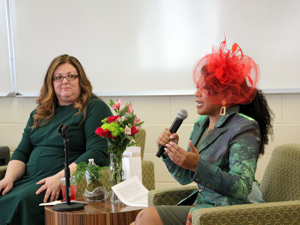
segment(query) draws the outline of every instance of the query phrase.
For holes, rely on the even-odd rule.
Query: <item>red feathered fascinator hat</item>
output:
[[[238,44],[234,43],[231,50],[228,50],[226,44],[226,39],[220,44],[219,48],[215,45],[212,50],[212,54],[209,54],[197,61],[194,67],[193,74],[194,84],[211,99],[215,104],[226,105],[247,104],[251,103],[255,96],[260,75],[259,67],[250,57],[243,54],[242,50]]]

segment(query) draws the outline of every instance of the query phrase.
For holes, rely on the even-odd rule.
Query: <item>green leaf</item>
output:
[[[110,101],[109,105],[111,106],[114,105],[114,102],[111,98]]]
[[[133,125],[137,127],[142,125],[144,122],[144,121]]]
[[[115,145],[112,141],[108,141],[107,144],[108,144],[108,148],[109,150],[114,148],[115,146]],[[113,140],[113,139],[112,138],[112,140]]]
[[[133,142],[127,145],[127,147],[129,147],[139,145],[139,143]]]
[[[132,124],[134,122],[135,118],[135,116],[131,114],[130,115],[132,116],[128,117],[130,119],[127,120],[128,124]]]
[[[132,118],[133,114],[129,113],[126,113],[123,115],[127,118]]]
[[[128,110],[128,105],[127,105],[120,111],[119,115],[122,116],[124,116],[126,111]]]
[[[91,181],[95,180],[99,180],[101,178],[102,174],[101,170],[102,170],[108,167],[101,167],[98,165],[89,165],[85,162],[82,162],[77,165],[76,170],[72,175],[75,179],[76,182],[81,182],[83,175],[84,177],[87,171],[90,175],[90,177]]]

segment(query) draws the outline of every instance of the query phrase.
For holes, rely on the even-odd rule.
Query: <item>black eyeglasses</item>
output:
[[[65,78],[69,81],[71,81],[75,80],[78,76],[78,75],[73,74],[69,74],[65,76],[59,75],[55,76],[51,79],[53,79],[53,81],[59,82],[63,81],[64,77]]]

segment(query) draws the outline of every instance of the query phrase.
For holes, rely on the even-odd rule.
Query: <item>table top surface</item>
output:
[[[102,214],[111,213],[116,213],[134,211],[138,211],[146,207],[135,207],[126,205],[122,203],[111,203],[109,199],[109,198],[105,201],[93,201],[95,202],[89,201],[85,201],[82,196],[78,198],[76,198],[76,200],[89,203],[86,205],[84,205],[84,209],[71,211],[55,211],[53,210],[53,206],[45,206],[45,210],[60,213],[79,214],[99,214],[104,213]]]
[[[86,205],[84,205],[84,209],[71,211],[57,211],[53,210],[53,206],[45,206],[45,225],[63,225],[67,224],[80,225],[93,225],[97,224],[106,225],[127,225],[134,221],[137,215],[144,207],[136,207],[128,206],[122,203],[111,203],[109,199],[105,201],[99,202],[90,202]],[[76,200],[85,202],[83,198],[79,196]]]

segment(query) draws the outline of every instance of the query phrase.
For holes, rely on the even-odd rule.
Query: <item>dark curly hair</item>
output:
[[[273,112],[272,111],[269,107],[266,99],[264,93],[260,90],[258,89],[255,97],[251,103],[246,105],[240,105],[240,113],[242,113],[252,118],[258,122],[261,134],[261,142],[259,150],[259,154],[263,155],[265,151],[264,149],[266,144],[268,144],[269,140],[269,134],[272,138],[273,134],[273,128],[272,123],[274,116]]]

